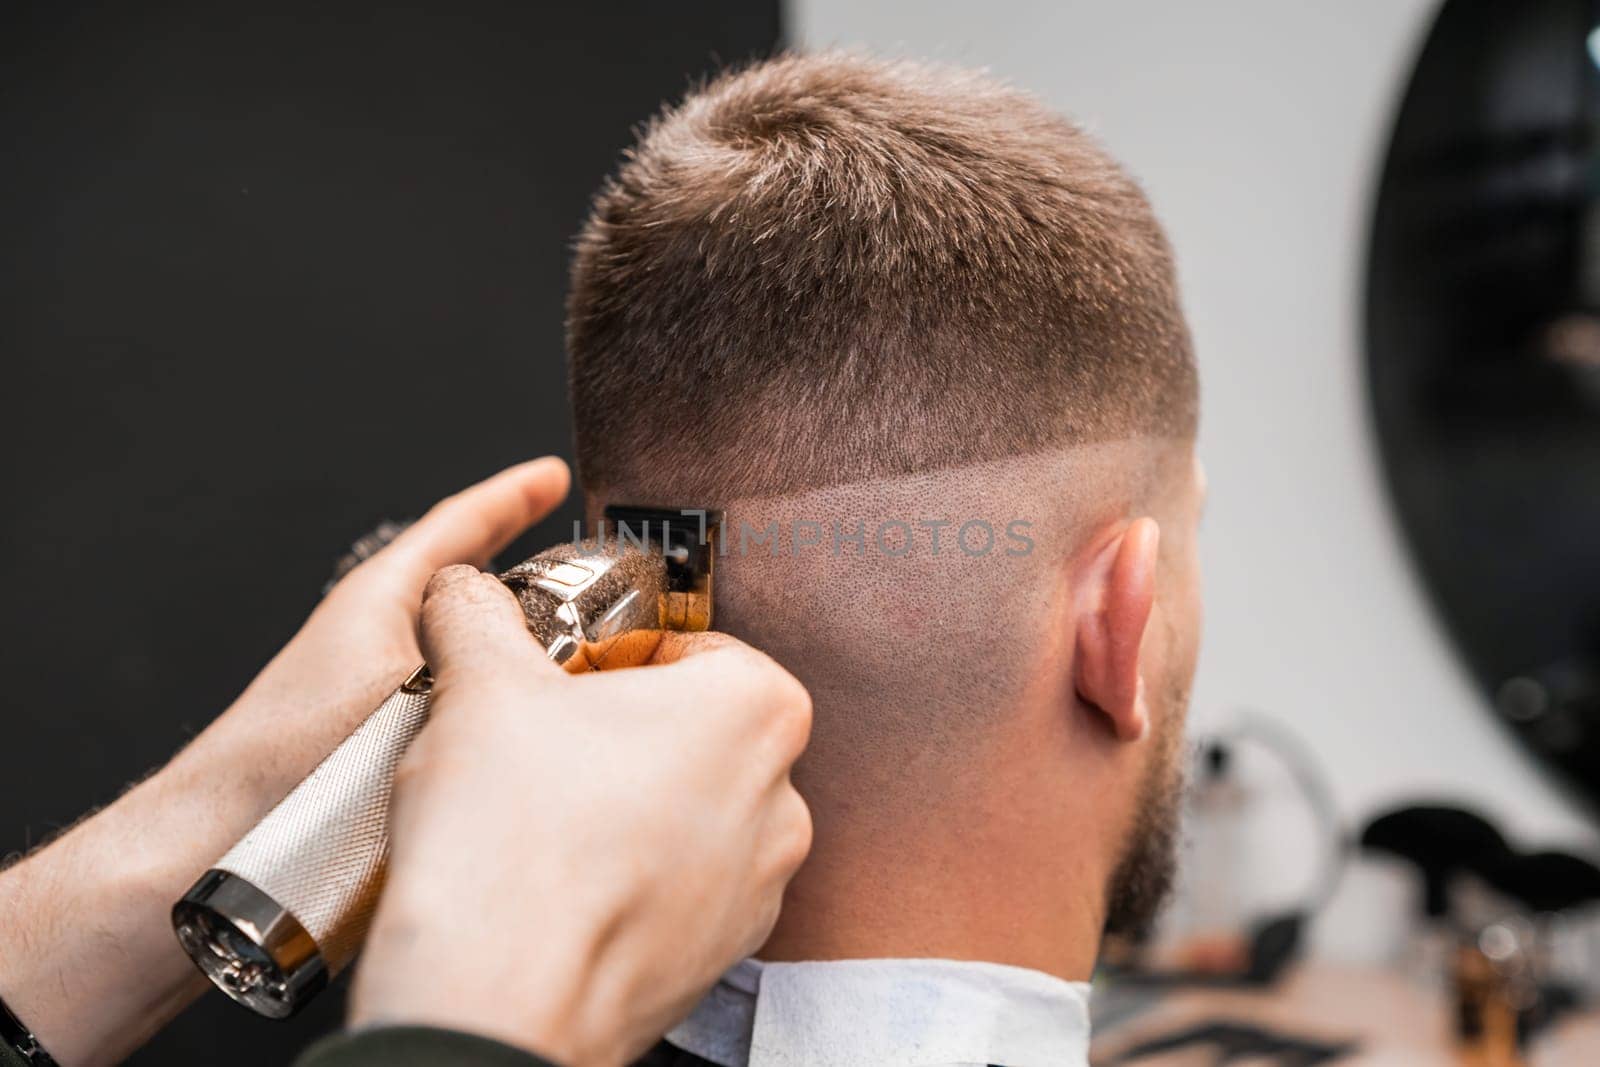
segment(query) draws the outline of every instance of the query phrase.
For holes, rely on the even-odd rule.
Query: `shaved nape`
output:
[[[809,687],[819,712],[810,763],[851,772],[830,774],[830,788],[879,792],[877,803],[886,804],[898,767],[912,793],[942,781],[928,776],[929,761],[943,768],[968,760],[997,723],[1037,699],[1070,649],[1049,648],[1069,567],[1096,535],[1143,514],[1164,514],[1193,470],[1192,443],[1183,439],[1143,438],[1038,450],[1018,456],[771,495],[710,501],[722,511],[722,543],[716,563],[715,626],[772,655]],[[641,496],[642,486],[625,486],[619,493],[588,494],[591,523],[607,504],[661,503]]]

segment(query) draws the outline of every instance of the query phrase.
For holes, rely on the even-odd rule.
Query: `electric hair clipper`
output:
[[[349,963],[365,938],[385,876],[388,853],[388,807],[395,768],[429,716],[431,678],[424,664],[206,873],[172,909],[174,927],[181,945],[212,982],[232,999],[267,1017],[285,1019],[300,1009]],[[573,672],[639,663],[647,658],[664,630],[700,631],[711,625],[711,571],[719,517],[716,512],[607,508],[617,536],[559,545],[516,565],[498,577],[516,594],[530,629],[552,660]]]

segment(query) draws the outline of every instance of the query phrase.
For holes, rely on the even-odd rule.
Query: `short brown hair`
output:
[[[1167,242],[1141,190],[1088,135],[1029,96],[971,71],[830,53],[774,59],[713,80],[655,118],[600,193],[577,244],[568,309],[568,337],[580,473],[589,489],[708,503],[937,468],[1053,446],[1139,435],[1191,437],[1196,423],[1196,373]]]

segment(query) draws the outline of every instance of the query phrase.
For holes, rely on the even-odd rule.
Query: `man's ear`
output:
[[[1118,740],[1138,741],[1149,728],[1148,711],[1140,691],[1140,654],[1142,639],[1154,604],[1160,531],[1153,518],[1137,518],[1095,555],[1080,578],[1074,671],[1077,694],[1085,702],[1105,715]]]

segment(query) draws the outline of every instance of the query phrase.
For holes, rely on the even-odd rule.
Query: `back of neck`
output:
[[[758,956],[768,960],[935,958],[982,961],[1031,968],[1071,981],[1088,980],[1098,952],[1104,905],[1104,869],[1096,840],[1060,838],[1055,846],[1040,847],[1040,835],[1028,831],[1032,813],[1027,797],[1018,795],[1003,813],[989,813],[966,806],[925,809],[916,823],[856,819],[813,800],[816,845],[788,891],[777,926]]]

